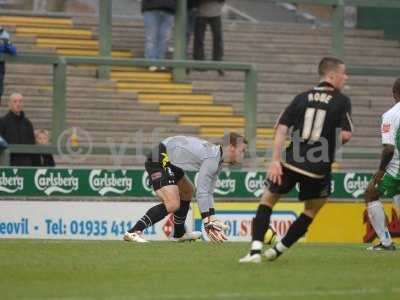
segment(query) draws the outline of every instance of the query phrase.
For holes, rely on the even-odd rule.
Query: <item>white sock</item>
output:
[[[256,241],[252,241],[251,246],[251,250],[260,251],[263,249],[263,243],[260,241],[254,240]]]
[[[280,252],[282,253],[286,251],[288,249],[282,242],[278,242],[276,245],[276,249]]]
[[[392,242],[392,240],[388,229],[385,223],[385,215],[382,203],[379,201],[373,201],[368,203],[368,213],[370,221],[375,231],[381,242],[384,246],[389,246]]]
[[[393,198],[393,200],[395,204],[397,207],[397,211],[400,211],[400,195],[395,195]]]

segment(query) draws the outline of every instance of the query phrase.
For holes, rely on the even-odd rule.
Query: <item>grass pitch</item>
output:
[[[145,245],[114,241],[51,241],[29,240],[0,240],[0,299],[85,299],[121,299],[147,300],[151,299],[164,300],[199,299],[205,300],[224,299],[360,299],[400,299],[400,251],[386,253],[373,253],[365,251],[365,245],[345,245],[299,244],[274,262],[265,262],[259,265],[241,265],[236,261],[248,251],[248,243],[227,243],[223,245],[216,245],[199,242],[182,244],[167,242],[153,242]]]

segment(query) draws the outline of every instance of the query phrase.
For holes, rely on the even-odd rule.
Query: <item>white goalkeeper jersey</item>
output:
[[[161,143],[165,145],[167,150],[167,153],[170,163],[186,171],[199,171],[196,183],[196,198],[201,212],[205,212],[214,207],[214,200],[213,195],[218,175],[222,167],[222,151],[221,146],[213,144],[207,141],[198,138],[185,136],[175,136],[164,139]]]
[[[381,131],[382,137],[382,144],[387,144],[395,146],[395,151],[392,159],[389,163],[385,171],[392,176],[400,179],[400,162],[399,158],[400,136],[400,101],[389,110],[383,114],[382,119]]]

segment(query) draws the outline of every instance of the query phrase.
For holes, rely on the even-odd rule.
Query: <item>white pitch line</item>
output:
[[[213,294],[160,294],[137,296],[133,295],[129,296],[113,296],[108,299],[113,300],[111,299],[120,300],[143,300],[152,299],[163,300],[176,299],[180,300],[193,299],[255,299],[276,298],[285,298],[289,297],[294,298],[312,296],[324,297],[335,296],[343,296],[343,298],[354,295],[378,295],[383,293],[400,294],[400,288],[394,288],[387,290],[372,288],[370,289],[346,289],[310,291],[303,290],[297,291],[276,291],[254,292],[224,292]],[[56,300],[92,300],[96,297],[86,296],[82,295],[81,297],[62,297],[50,298]]]

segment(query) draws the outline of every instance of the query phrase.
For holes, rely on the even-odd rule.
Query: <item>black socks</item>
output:
[[[184,226],[188,211],[189,211],[190,205],[190,201],[185,201],[181,200],[180,203],[180,207],[174,214],[174,238],[178,238],[182,237],[185,233],[185,226]]]
[[[256,216],[253,220],[252,244],[250,252],[251,255],[257,254],[261,254],[263,246],[264,236],[269,226],[270,221],[270,217],[272,213],[272,209],[266,205],[260,204],[257,210]],[[276,244],[273,248],[277,255],[276,257],[281,256],[280,255],[295,243],[303,236],[304,236],[313,220],[314,219],[302,213],[297,219],[293,222],[288,231],[281,241]]]
[[[149,209],[146,213],[134,226],[134,227],[129,230],[130,233],[137,231],[142,231],[147,228],[150,227],[164,218],[168,213],[164,204],[162,203],[161,203]]]
[[[164,217],[168,215],[165,205],[161,203],[149,209],[146,213],[134,226],[134,227],[129,230],[129,232],[142,231],[147,228],[152,226],[156,223],[163,219]],[[180,207],[174,214],[174,237],[177,238],[182,237],[185,233],[185,225],[186,217],[190,207],[190,201],[182,201],[182,199],[180,203]]]
[[[291,246],[306,233],[309,226],[312,222],[313,220],[314,219],[302,213],[295,221],[290,227],[288,231],[281,241],[284,246],[288,248]]]
[[[272,208],[261,203],[258,207],[255,218],[253,219],[252,228],[252,240],[255,241],[259,241],[263,242],[264,240],[264,236],[269,227],[270,219],[270,217],[272,213]]]

